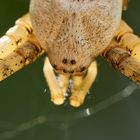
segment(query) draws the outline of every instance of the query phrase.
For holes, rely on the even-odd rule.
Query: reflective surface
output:
[[[18,72],[4,81],[0,83],[0,140],[5,140],[9,139],[12,140],[44,140],[48,139],[54,140],[58,139],[63,140],[75,140],[79,139],[84,140],[94,140],[92,139],[100,140],[104,139],[111,140],[126,140],[124,139],[131,140],[133,139],[138,140],[140,139],[140,112],[139,108],[140,104],[140,94],[139,96],[140,89],[136,85],[110,66],[106,61],[101,58],[97,58],[99,72],[95,83],[92,87],[87,97],[84,105],[78,109],[75,109],[70,106],[68,99],[63,106],[58,107],[54,105],[50,102],[50,98],[49,91],[44,78],[42,70],[43,65],[45,56],[42,56],[33,64]],[[28,11],[28,0],[1,0],[0,9],[0,28],[1,36],[10,27],[11,27],[16,19]],[[125,20],[134,28],[136,33],[140,36],[140,19],[139,14],[140,12],[139,7],[140,1],[136,0],[130,2],[129,9],[124,15]]]

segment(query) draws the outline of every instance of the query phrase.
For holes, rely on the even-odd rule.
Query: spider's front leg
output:
[[[29,13],[18,20],[16,21],[16,25],[8,30],[5,36],[1,37],[0,40],[0,81],[6,78],[15,72],[22,68],[26,65],[32,62],[42,53],[42,49],[41,49],[39,44],[34,35],[33,36],[31,21],[30,23],[30,18]]]
[[[123,21],[122,21],[119,29],[116,34],[114,39],[111,43],[109,47],[104,51],[103,55],[114,67],[118,69],[125,75],[136,82],[138,84],[140,84],[140,41],[139,37],[133,34],[133,30]]]

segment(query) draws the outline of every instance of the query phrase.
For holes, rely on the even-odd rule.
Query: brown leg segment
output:
[[[106,49],[102,55],[117,69],[119,69],[124,75],[128,77],[134,81],[138,84],[140,85],[140,62],[139,62],[132,56],[131,56],[129,52],[122,48],[120,48],[120,44],[115,40],[114,39],[110,45],[110,48]]]
[[[135,61],[140,62],[140,38],[137,36],[133,34],[133,30],[123,21],[122,20],[120,27],[115,36],[115,39],[119,42],[119,46],[127,51],[135,60]]]
[[[109,62],[113,64],[114,67],[119,69],[125,75],[136,82],[138,84],[140,84],[140,41],[139,37],[133,34],[133,30],[123,21],[122,20],[120,27],[115,36],[113,41],[111,43],[109,47],[104,51],[103,55]]]
[[[26,65],[32,63],[38,56],[42,54],[43,51],[42,50],[39,44],[34,36],[32,32],[32,28],[30,20],[29,13],[18,20],[16,21],[16,25],[8,30],[6,34],[6,35],[1,38],[0,39],[0,81],[4,80],[6,78],[22,68]]]

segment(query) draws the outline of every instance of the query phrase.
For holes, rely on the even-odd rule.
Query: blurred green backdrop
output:
[[[90,91],[91,94],[87,97],[85,104],[79,109],[74,109],[68,105],[68,100],[64,105],[60,107],[54,106],[50,101],[48,87],[45,82],[43,75],[42,69],[45,56],[41,56],[34,64],[28,66],[24,69],[18,72],[12,76],[0,83],[0,140],[8,140],[6,139],[15,140],[57,140],[79,140],[77,139],[86,140],[133,140],[140,140],[140,112],[139,108],[140,104],[140,89],[134,84],[129,80],[117,71],[115,70],[101,58],[98,58],[98,63],[99,71],[98,76],[94,85]],[[14,25],[14,21],[28,11],[29,4],[29,0],[1,0],[0,5],[0,31],[1,37],[6,32],[8,28]],[[140,35],[140,8],[139,10],[140,0],[131,0],[129,7],[127,11],[123,13],[123,17],[135,31],[136,34]]]

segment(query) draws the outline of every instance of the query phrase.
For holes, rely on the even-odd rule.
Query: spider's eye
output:
[[[63,64],[67,64],[68,60],[67,59],[63,59],[62,62]]]
[[[80,70],[80,72],[82,72],[87,68],[85,67],[81,67]]]
[[[58,69],[55,67],[58,67],[54,64],[51,66],[55,69]]]
[[[72,63],[70,64],[76,64],[76,61],[74,60],[69,61]]]
[[[65,57],[62,61],[63,64],[67,64],[68,62],[68,61]],[[75,63],[76,65],[76,60],[72,59],[70,62],[70,64],[74,65]]]

